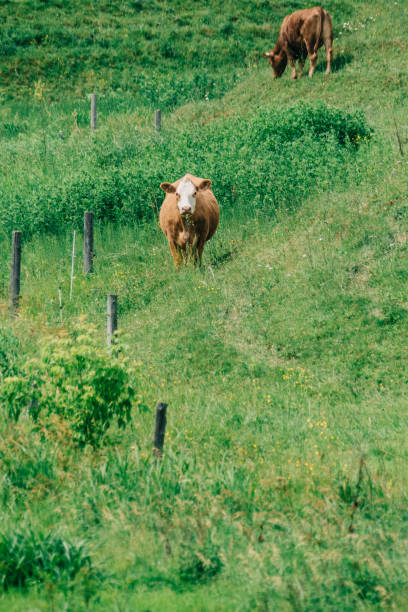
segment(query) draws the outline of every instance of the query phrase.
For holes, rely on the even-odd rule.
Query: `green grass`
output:
[[[10,1],[3,2],[0,13],[3,20],[0,69],[4,80],[1,92],[7,99],[25,96],[41,84],[55,98],[61,98],[65,90],[82,97],[94,89],[102,91],[129,91],[143,104],[180,105],[191,99],[219,96],[237,79],[242,79],[249,67],[258,63],[261,53],[279,31],[282,15],[304,6],[297,0],[287,0],[283,3],[241,0],[237,3],[230,1],[163,0],[96,2],[85,7],[80,0],[40,2],[36,0]],[[345,19],[352,15],[352,3],[342,0],[328,0],[327,8]]]
[[[295,2],[271,10],[269,4],[255,3],[252,14],[244,2],[235,4],[242,18],[237,54],[224,65],[216,53],[206,55],[221,90],[214,98],[172,102],[164,116],[163,143],[152,134],[152,102],[133,103],[130,84],[122,96],[108,80],[97,134],[88,134],[86,101],[74,97],[87,91],[82,70],[70,74],[65,101],[57,98],[58,69],[41,74],[48,88],[37,98],[11,99],[13,80],[7,77],[2,116],[0,274],[0,378],[24,372],[24,363],[39,356],[42,343],[80,324],[96,326],[96,342],[105,345],[106,293],[118,293],[122,345],[137,392],[132,424],[124,430],[112,426],[104,443],[98,449],[77,447],[70,423],[56,416],[33,422],[24,414],[17,422],[2,418],[0,449],[0,547],[7,547],[10,569],[19,553],[26,582],[0,591],[0,610],[296,610],[307,611],[404,610],[407,606],[407,454],[406,395],[408,199],[407,161],[399,155],[394,118],[406,149],[407,41],[408,12],[404,5],[376,1],[367,7],[353,2],[324,5],[336,15],[336,72],[292,83],[287,75],[275,82],[266,63],[244,68],[244,58],[273,43],[281,17]],[[221,225],[204,253],[204,268],[175,271],[168,247],[155,219],[155,204],[160,205],[159,182],[205,166],[221,206]],[[73,301],[69,301],[70,253],[73,227],[79,229],[83,207],[104,201],[115,205],[116,217],[100,214],[95,234],[95,275],[85,279],[81,272],[82,243],[79,235]],[[24,230],[21,315],[11,322],[7,313],[10,215],[15,213]],[[61,40],[61,57],[80,52],[81,33],[109,15],[112,24],[132,22],[132,13],[106,6],[86,17],[75,3],[65,6],[59,29],[80,21],[79,42]],[[205,14],[213,16],[216,42],[220,44],[219,5],[146,3],[145,27],[153,14],[160,24],[172,10],[191,16],[192,44]],[[362,111],[373,137],[356,148],[318,130],[333,109],[341,109],[341,128]],[[164,459],[158,463],[152,456],[154,408],[158,399],[169,403]],[[43,45],[19,49],[27,91],[38,78],[31,58],[46,66],[48,49]],[[9,19],[16,25],[20,11],[30,9],[33,24],[49,23],[56,6],[22,3],[14,15],[8,4]],[[188,48],[179,40],[169,61],[169,75],[178,78],[190,70]],[[87,181],[71,200],[63,200],[79,173],[99,175],[87,196]],[[115,197],[102,195],[114,173],[125,176]],[[297,116],[312,123],[301,137],[288,138]],[[142,57],[140,67],[150,79],[160,70]],[[41,225],[62,201],[58,224]],[[122,37],[113,34],[109,49],[123,52]],[[59,321],[58,286],[63,290],[63,325]],[[230,188],[232,178],[240,180],[235,201]],[[264,38],[250,30],[251,22],[268,35]],[[229,32],[222,41],[227,49],[235,40]],[[242,70],[234,86],[228,78]],[[146,214],[138,214],[149,195]],[[302,114],[297,99],[310,109]],[[100,79],[108,74],[101,61]],[[1,557],[0,580],[6,574]],[[120,62],[115,73],[126,74]]]

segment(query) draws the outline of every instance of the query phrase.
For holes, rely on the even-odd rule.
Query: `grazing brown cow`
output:
[[[329,13],[321,7],[317,7],[296,11],[283,19],[278,40],[274,49],[267,53],[262,53],[268,60],[273,69],[275,79],[283,75],[288,59],[292,70],[292,79],[296,79],[296,72],[295,61],[299,59],[299,77],[301,76],[306,57],[309,55],[310,61],[309,77],[313,76],[317,62],[317,51],[324,44],[326,53],[327,65],[326,74],[329,74],[331,70],[333,35],[332,22]]]
[[[176,266],[179,266],[183,259],[186,264],[190,252],[196,265],[198,258],[201,265],[204,244],[213,236],[217,228],[219,220],[219,207],[216,199],[211,189],[211,180],[200,178],[187,174],[173,183],[163,183],[159,186],[167,193],[160,210],[159,219],[160,226],[168,241]]]

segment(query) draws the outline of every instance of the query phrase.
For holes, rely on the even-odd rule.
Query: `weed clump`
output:
[[[11,375],[15,372],[16,364],[18,357],[19,341],[18,339],[11,330],[5,327],[0,329],[0,382],[3,377]]]
[[[13,376],[6,377],[0,387],[0,399],[9,418],[18,420],[22,412],[26,411],[33,420],[52,427],[53,419],[56,415],[68,423],[74,440],[80,447],[88,443],[96,447],[102,442],[107,431],[114,420],[120,428],[125,428],[131,417],[131,409],[135,391],[131,384],[126,358],[119,354],[116,359],[106,350],[99,347],[95,334],[95,329],[91,326],[85,330],[80,327],[70,334],[66,333],[47,339],[43,342],[39,356],[30,360]]]
[[[190,585],[207,582],[216,576],[221,570],[223,566],[222,560],[218,551],[214,548],[213,550],[195,551],[185,550],[180,558],[178,571],[179,583],[179,588],[184,588]]]
[[[0,534],[0,586],[6,590],[12,587],[26,587],[45,580],[58,581],[70,581],[81,571],[92,573],[92,563],[83,541],[74,542],[64,539],[61,535],[37,533],[31,529],[10,529]]]

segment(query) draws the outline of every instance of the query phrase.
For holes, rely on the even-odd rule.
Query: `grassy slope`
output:
[[[221,74],[227,66],[237,77],[246,66],[257,63],[261,52],[279,26],[281,15],[302,7],[302,3],[297,0],[278,2],[240,0],[240,2],[213,0],[206,2],[202,0],[157,0],[96,2],[85,6],[81,0],[51,0],[46,3],[35,0],[10,0],[2,3],[0,14],[3,22],[0,59],[1,94],[14,100],[32,90],[40,80],[57,99],[61,90],[83,95],[92,90],[131,90],[133,95],[148,82],[160,86],[160,80],[176,83],[182,97],[189,93],[185,88],[192,73],[196,76],[198,85],[213,74],[217,83],[222,82]],[[339,12],[345,20],[352,12],[352,3],[342,0],[328,0],[328,9]]]
[[[10,514],[10,523],[24,517],[26,499],[31,509],[23,520],[86,537],[96,559],[114,574],[91,595],[92,608],[202,610],[256,609],[345,610],[406,607],[406,458],[408,453],[404,403],[407,383],[405,367],[407,331],[406,266],[407,163],[398,156],[393,129],[393,115],[405,131],[407,68],[402,62],[406,50],[407,12],[402,6],[377,3],[352,21],[357,30],[338,37],[337,53],[351,60],[328,80],[319,73],[314,80],[272,82],[267,66],[252,71],[245,82],[219,101],[181,106],[169,122],[205,122],[220,114],[245,112],[276,100],[288,105],[296,94],[304,100],[322,99],[348,109],[363,107],[377,133],[360,176],[357,164],[354,185],[346,190],[334,181],[333,188],[313,195],[296,215],[279,214],[276,220],[255,220],[242,209],[224,221],[206,256],[212,267],[175,273],[160,231],[148,225],[132,230],[105,229],[98,238],[98,274],[88,282],[77,278],[75,303],[65,309],[67,319],[86,310],[103,329],[104,298],[108,290],[118,291],[123,305],[122,321],[132,353],[138,359],[145,400],[150,407],[161,396],[170,403],[168,455],[158,476],[148,460],[153,412],[137,417],[137,428],[100,455],[79,456],[59,438],[54,478],[43,488],[40,469],[35,486],[21,495],[13,491],[2,515]],[[24,316],[13,327],[31,351],[44,325],[57,322],[56,285],[49,278],[68,278],[69,237],[56,240],[37,238],[26,251]],[[69,600],[73,610],[85,605],[86,588],[79,582],[70,593],[54,590],[6,594],[0,600],[3,609],[24,609],[28,601],[43,610]],[[187,555],[190,571],[198,552],[208,559],[217,552],[225,565],[217,579],[193,586],[172,586],[171,577],[178,575]],[[22,424],[18,432],[20,445],[28,450],[18,456],[23,464],[36,463],[42,447],[37,437]],[[367,460],[353,531],[350,535],[351,507],[361,453]],[[109,118],[106,130],[130,120],[118,113]],[[55,442],[50,441],[43,452],[50,458]],[[232,249],[233,257],[220,264],[219,260]],[[15,436],[14,427],[9,427],[7,441]],[[6,254],[2,250],[6,279]]]

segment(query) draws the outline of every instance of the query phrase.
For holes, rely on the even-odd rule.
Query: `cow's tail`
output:
[[[319,17],[316,32],[316,38],[313,53],[316,54],[319,47],[320,40],[322,35],[324,18],[324,12],[322,6],[318,7],[319,13]]]

